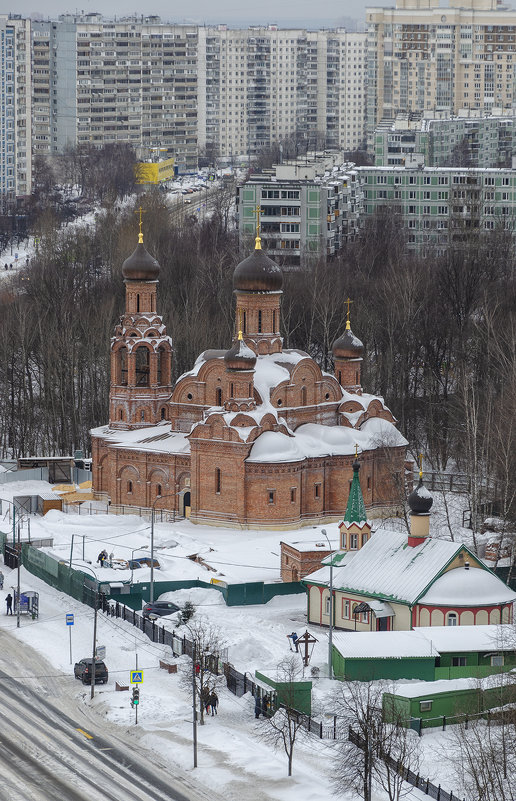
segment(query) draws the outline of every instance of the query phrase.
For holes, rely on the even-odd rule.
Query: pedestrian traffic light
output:
[[[133,687],[132,693],[132,697],[131,702],[132,706],[137,706],[139,703],[139,692],[140,692],[138,687]]]

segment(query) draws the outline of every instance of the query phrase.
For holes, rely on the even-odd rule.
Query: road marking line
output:
[[[77,731],[83,734],[86,738],[91,739],[93,739],[93,736],[87,733],[87,732],[80,728],[77,728]]]

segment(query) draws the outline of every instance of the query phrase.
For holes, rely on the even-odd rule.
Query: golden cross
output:
[[[243,339],[242,330],[242,310],[243,309],[239,308],[238,313],[239,323],[238,340],[242,340]]]
[[[256,231],[258,237],[260,234],[260,214],[264,212],[263,211],[260,207],[261,206],[257,206],[254,210],[255,215],[256,214],[257,218]]]
[[[419,477],[421,480],[423,475],[422,464],[423,454],[421,453],[420,452],[418,460],[419,464]]]
[[[145,212],[147,211],[142,209],[141,205],[140,205],[139,209],[135,210],[134,214],[139,214],[139,243],[143,242],[142,223],[142,214],[147,213]]]
[[[358,456],[358,445],[359,444],[355,443],[355,457],[357,460]]]
[[[347,319],[349,322],[350,312],[350,305],[353,301],[348,297],[345,303],[347,306]]]

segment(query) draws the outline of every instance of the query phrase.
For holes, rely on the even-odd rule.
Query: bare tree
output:
[[[293,656],[283,659],[277,666],[276,675],[277,681],[282,684],[280,706],[274,715],[262,719],[258,724],[260,737],[266,742],[272,745],[274,749],[282,748],[287,756],[288,764],[288,776],[292,775],[293,758],[295,745],[298,740],[305,736],[306,730],[303,725],[303,715],[295,707],[295,685],[302,675],[302,668],[299,658]]]
[[[185,689],[195,688],[195,705],[199,712],[199,723],[204,726],[204,712],[211,692],[224,684],[224,677],[222,671],[222,661],[225,649],[225,644],[220,629],[212,624],[208,619],[196,616],[195,620],[191,619],[185,627],[188,633],[187,638],[192,642],[192,665],[184,665],[181,674],[181,682]]]

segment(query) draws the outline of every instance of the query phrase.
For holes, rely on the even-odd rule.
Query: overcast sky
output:
[[[166,0],[151,0],[144,5],[144,14],[158,14],[163,20],[212,24],[225,23],[230,25],[267,24],[277,23],[283,27],[331,27],[348,22],[345,18],[353,18],[363,23],[366,4],[358,0],[297,0],[262,0],[258,3],[232,0],[190,0],[186,3],[171,2]],[[85,13],[101,11],[104,16],[125,15],[132,13],[142,13],[142,4],[131,4],[131,0],[75,0],[78,5],[73,5],[74,0],[18,0],[9,7],[11,11],[27,16],[36,12],[45,18],[68,12],[84,11]],[[371,6],[395,5],[394,0],[378,0],[367,4]]]

